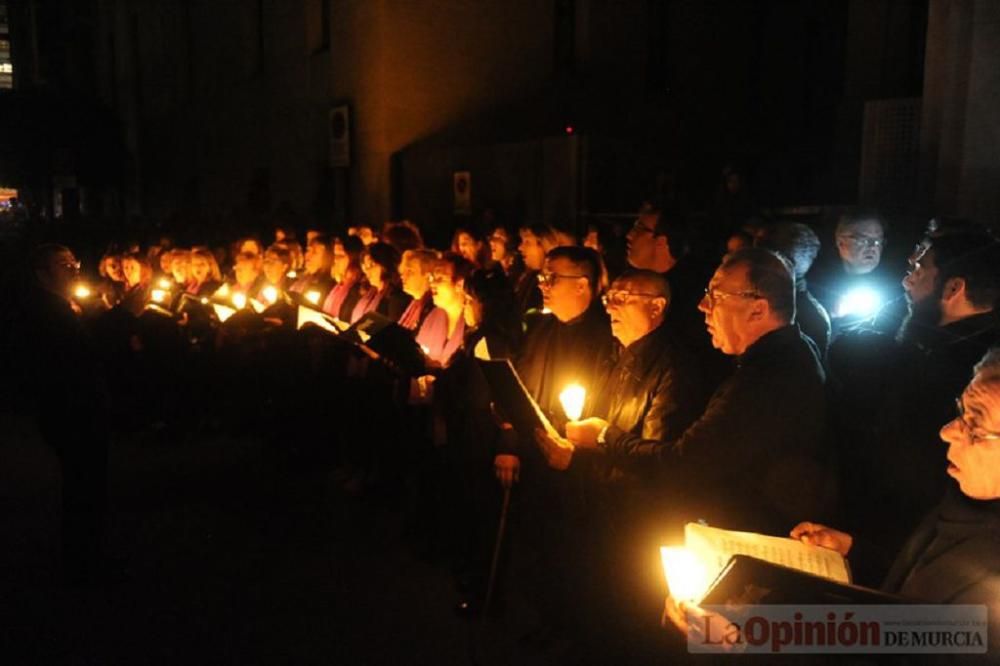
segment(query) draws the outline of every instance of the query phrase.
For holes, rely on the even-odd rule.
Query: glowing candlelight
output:
[[[304,296],[307,301],[314,305],[318,305],[320,298],[320,292],[315,290],[311,290],[306,292]]]
[[[87,285],[83,284],[78,284],[75,288],[73,292],[74,297],[78,299],[85,299],[89,298],[92,294],[91,290]]]
[[[293,280],[297,278],[297,272],[293,270],[291,270],[286,273],[286,277]]]
[[[272,304],[276,302],[278,298],[278,290],[273,286],[267,286],[261,291],[262,295],[266,301],[270,304]]]
[[[581,417],[586,397],[586,392],[584,388],[578,384],[570,384],[559,395],[560,402],[567,417],[571,420],[575,421]]]
[[[167,296],[167,291],[163,289],[153,289],[151,292],[151,300],[156,303],[162,303],[166,300]]]
[[[247,304],[247,299],[244,293],[234,293],[232,296],[232,301],[235,307],[239,310],[245,308]]]
[[[230,294],[230,289],[228,284],[224,283],[215,293],[216,296],[222,298],[227,298]]]
[[[705,566],[698,559],[691,550],[681,547],[661,547],[661,559],[671,596],[677,601],[699,601],[706,591],[710,583]]]
[[[201,303],[206,305],[209,303],[209,299],[207,297],[203,297],[202,299],[201,297]]]
[[[161,278],[158,283],[159,288],[163,290],[170,290],[173,285],[171,281],[165,278]]]

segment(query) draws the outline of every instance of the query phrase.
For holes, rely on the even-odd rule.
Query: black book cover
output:
[[[525,387],[509,359],[488,360],[476,359],[490,388],[491,396],[495,406],[501,414],[514,428],[519,435],[532,440],[536,429],[553,430],[550,422]]]
[[[779,604],[848,604],[861,605],[906,603],[902,598],[864,587],[843,583],[788,567],[745,555],[734,555],[713,583],[705,597],[699,602],[699,606],[718,605]]]

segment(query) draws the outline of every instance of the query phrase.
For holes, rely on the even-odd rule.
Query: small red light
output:
[[[573,134],[574,132],[574,127],[571,125],[566,125],[565,130],[566,134]]]

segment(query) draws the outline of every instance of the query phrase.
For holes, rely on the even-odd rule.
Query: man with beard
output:
[[[837,341],[830,352],[831,378],[836,391],[836,425],[841,445],[844,500],[847,521],[851,528],[890,553],[895,552],[919,519],[941,495],[948,483],[944,470],[944,451],[935,438],[939,424],[947,420],[957,396],[976,362],[1000,337],[995,308],[1000,296],[1000,243],[982,228],[966,226],[956,230],[931,230],[910,258],[910,270],[902,282],[910,310],[894,340],[878,335],[847,335]],[[901,458],[909,462],[904,466],[888,464]]]

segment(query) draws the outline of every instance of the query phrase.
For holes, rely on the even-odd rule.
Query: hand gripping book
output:
[[[885,604],[900,603],[901,599],[869,588],[853,585],[848,564],[844,557],[832,550],[802,543],[796,540],[753,533],[724,530],[689,522],[685,527],[685,548],[661,548],[661,556],[671,594],[675,599],[692,600],[700,605],[783,604],[819,604],[826,603]]]

